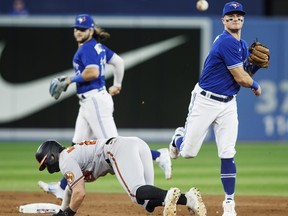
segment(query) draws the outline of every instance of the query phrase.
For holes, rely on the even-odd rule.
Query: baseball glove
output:
[[[255,65],[261,68],[267,68],[269,67],[270,53],[269,48],[268,48],[256,40],[257,41],[253,42],[249,48],[250,56],[248,57],[248,61],[254,65]]]
[[[67,77],[65,76],[60,76],[62,77],[55,78],[51,81],[49,89],[50,95],[56,99],[57,100],[60,96],[63,91],[65,92],[67,89],[69,85],[66,80]]]

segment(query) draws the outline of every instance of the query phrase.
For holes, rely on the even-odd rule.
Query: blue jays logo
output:
[[[81,25],[81,23],[86,21],[86,17],[80,17],[76,20],[80,23]]]
[[[240,4],[238,3],[233,3],[229,5],[233,7],[236,8],[240,6]]]

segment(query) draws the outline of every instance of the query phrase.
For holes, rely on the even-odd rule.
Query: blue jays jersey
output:
[[[199,85],[202,89],[218,94],[227,96],[231,96],[237,94],[240,89],[240,85],[235,81],[232,75],[229,70],[243,65],[244,60],[248,57],[249,53],[247,43],[242,39],[239,41],[235,38],[229,33],[225,30],[221,35],[217,36],[207,57],[205,61],[203,70],[199,81]]]
[[[106,62],[108,62],[112,57],[114,53],[113,51],[112,51],[108,48],[100,43],[98,43],[93,37],[92,39],[88,41],[78,48],[78,49],[74,56],[73,61],[73,65],[76,75],[82,74],[82,73],[86,67],[97,66],[99,69],[99,73],[100,71],[99,77],[90,81],[82,82],[78,82],[76,83],[77,89],[77,94],[81,94],[94,89],[99,89],[104,87],[105,85],[105,68]]]

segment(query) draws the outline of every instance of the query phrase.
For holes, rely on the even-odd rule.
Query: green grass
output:
[[[237,153],[235,159],[237,166],[237,178],[236,191],[237,195],[249,195],[288,196],[288,144],[268,144],[242,143],[237,145]],[[155,185],[159,187],[168,189],[173,186],[179,187],[183,192],[194,186],[199,187],[203,194],[209,194],[213,195],[224,194],[219,176],[220,165],[215,144],[204,144],[198,156],[193,159],[186,159],[180,158],[173,161],[173,179],[168,181],[164,179],[164,175],[156,163],[154,163],[155,171]],[[0,191],[41,191],[37,186],[37,181],[41,180],[49,182],[54,181],[58,181],[61,177],[60,173],[51,175],[46,171],[38,172],[38,164],[35,159],[34,155],[39,143],[0,142]],[[120,185],[117,181],[115,176],[108,175],[92,183],[86,184],[87,191],[122,193],[124,192]],[[154,149],[166,147],[166,146],[158,144],[149,145]],[[68,146],[71,144],[67,143],[64,145]]]

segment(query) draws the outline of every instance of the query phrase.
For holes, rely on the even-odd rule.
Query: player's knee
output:
[[[193,154],[192,152],[181,151],[180,153],[182,157],[186,159],[193,158],[197,156],[197,154]]]

